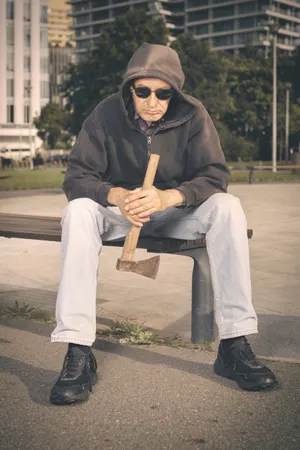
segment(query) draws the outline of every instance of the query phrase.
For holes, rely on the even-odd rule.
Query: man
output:
[[[63,188],[69,202],[62,217],[62,243],[61,276],[56,309],[57,325],[51,336],[52,342],[68,342],[68,349],[61,373],[50,394],[50,401],[55,404],[68,404],[87,400],[97,379],[97,364],[91,348],[95,339],[96,323],[95,311],[98,259],[103,241],[125,237],[132,224],[141,227],[141,235],[148,235],[187,239],[196,239],[206,233],[208,252],[211,268],[216,308],[216,319],[221,339],[214,368],[216,374],[234,379],[241,388],[248,390],[262,390],[276,385],[275,375],[257,360],[245,336],[257,332],[257,318],[252,305],[248,246],[246,221],[239,200],[226,192],[229,179],[229,173],[215,128],[206,110],[198,100],[182,93],[184,77],[177,53],[167,46],[143,44],[132,57],[128,65],[120,91],[100,103],[85,121],[71,154]],[[141,191],[150,152],[161,154],[154,187]]]

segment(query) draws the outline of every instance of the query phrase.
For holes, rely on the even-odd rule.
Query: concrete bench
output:
[[[164,238],[156,238],[146,237],[139,239],[138,248],[146,249],[149,253],[165,253],[177,255],[188,256],[192,258],[194,262],[192,277],[192,305],[191,328],[191,339],[193,344],[198,344],[202,342],[208,342],[214,340],[214,299],[212,287],[210,267],[206,247],[205,238],[194,240],[184,240]],[[0,236],[8,238],[17,238],[53,241],[61,241],[61,233],[60,218],[56,217],[50,217],[8,214],[0,213]],[[108,241],[102,243],[106,246],[122,247],[124,243],[123,239],[122,240]],[[253,230],[247,230],[248,238],[252,238]]]

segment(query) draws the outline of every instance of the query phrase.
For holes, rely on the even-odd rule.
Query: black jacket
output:
[[[226,191],[229,179],[229,173],[216,130],[210,117],[201,102],[181,92],[184,78],[177,53],[169,47],[159,45],[143,44],[135,53],[129,62],[120,91],[100,103],[85,121],[71,153],[63,187],[65,193],[69,201],[86,196],[104,206],[108,206],[107,196],[111,187],[123,187],[130,190],[142,186],[149,157],[149,150],[160,155],[160,160],[154,184],[158,189],[180,189],[186,198],[186,206],[199,205],[213,194]],[[154,128],[150,128],[148,135],[141,131],[134,117],[129,87],[133,79],[142,77],[162,79],[174,87],[176,92],[162,121]]]

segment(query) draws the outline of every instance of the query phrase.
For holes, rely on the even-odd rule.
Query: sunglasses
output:
[[[148,87],[137,87],[133,85],[132,84],[132,89],[134,90],[137,97],[145,99],[149,97],[151,94],[151,92],[154,92],[158,100],[167,100],[171,98],[173,94],[173,89],[163,88],[158,89],[156,90],[152,90]]]

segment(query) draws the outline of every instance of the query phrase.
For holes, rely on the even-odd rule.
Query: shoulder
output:
[[[193,106],[193,113],[190,118],[190,124],[191,126],[190,131],[193,135],[196,131],[197,132],[204,128],[203,127],[207,120],[211,120],[208,112],[202,102],[194,97],[190,96],[191,95],[184,94],[184,98],[186,102]]]
[[[117,93],[110,96],[99,103],[90,114],[86,120],[86,123],[94,124],[94,127],[102,128],[104,124],[111,120],[118,120],[119,114],[122,115],[122,110],[120,98],[120,95]]]
[[[203,120],[208,114],[208,113],[202,102],[194,97],[190,96],[191,95],[184,94],[184,97],[186,101],[194,107],[194,111],[193,120],[197,119],[198,120],[202,118]]]

